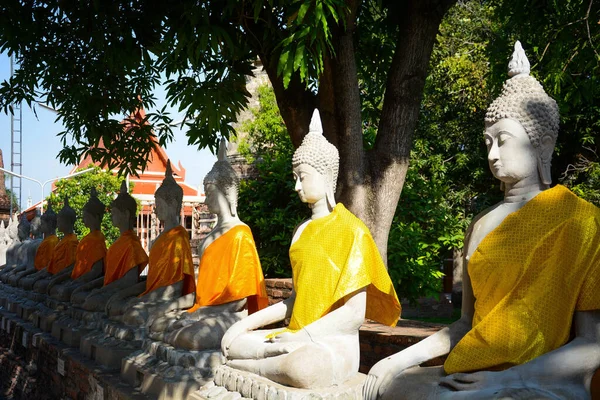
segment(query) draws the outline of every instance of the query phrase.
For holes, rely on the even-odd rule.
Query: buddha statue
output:
[[[0,272],[0,279],[5,283],[9,281],[9,277],[17,270],[25,268],[27,261],[27,246],[30,241],[30,233],[31,225],[25,214],[23,214],[17,226],[17,240],[11,250],[10,255],[11,264],[9,264]]]
[[[293,171],[300,200],[307,203],[312,213],[311,218],[301,223],[294,232],[289,254],[293,272],[293,291],[290,298],[252,314],[233,325],[222,338],[222,351],[228,360],[227,365],[232,368],[253,373],[280,384],[305,389],[321,388],[342,384],[357,375],[359,367],[359,329],[366,317],[390,325],[395,325],[400,315],[400,305],[384,263],[367,227],[340,203],[336,205],[334,195],[339,165],[338,150],[324,138],[318,111],[314,111],[309,130],[293,157]],[[257,329],[291,317],[289,326],[285,329]]]
[[[8,238],[5,226],[3,219],[1,222],[0,220],[0,266],[4,266],[6,263],[6,252],[8,248]]]
[[[23,241],[19,253],[24,253],[24,256],[17,267],[13,269],[13,271],[9,273],[6,279],[11,286],[17,286],[18,281],[22,275],[21,272],[28,270],[31,271],[35,271],[34,265],[36,252],[42,242],[41,235],[41,219],[38,211],[30,224],[30,232],[28,236],[32,237]]]
[[[70,272],[69,267],[74,264],[78,241],[77,237],[73,232],[76,215],[75,211],[70,207],[68,198],[65,198],[64,205],[57,217],[57,229],[64,234],[53,250],[52,257],[47,267],[19,280],[19,286],[27,290],[33,289],[39,293],[45,294],[48,286],[52,278]]]
[[[6,262],[5,267],[2,269],[3,273],[6,266],[14,266],[16,259],[16,251],[20,245],[20,241],[18,237],[18,224],[17,215],[15,214],[9,221],[7,229],[8,242],[7,244],[8,246],[6,254]]]
[[[123,181],[118,195],[111,205],[111,214],[113,225],[119,229],[121,236],[111,245],[106,254],[104,268],[104,275],[85,284],[74,290],[71,296],[71,303],[80,306],[85,310],[95,312],[104,312],[109,299],[119,291],[136,285],[139,281],[139,275],[148,263],[148,257],[142,246],[139,238],[133,230],[135,225],[137,206],[135,199],[128,192],[126,182]]]
[[[75,263],[66,269],[64,273],[53,278],[49,284],[47,291],[50,296],[60,301],[69,301],[72,293],[76,288],[82,285],[102,276],[104,267],[104,259],[107,251],[105,237],[101,230],[101,225],[104,215],[106,206],[98,199],[96,189],[92,188],[90,192],[90,197],[83,209],[83,219],[84,225],[91,230],[79,243],[76,250]]]
[[[379,362],[371,369],[364,387],[364,399],[588,399],[592,375],[600,366],[600,255],[600,210],[578,197],[561,185],[551,188],[550,163],[558,132],[559,118],[557,103],[547,95],[537,80],[529,75],[529,63],[518,41],[509,68],[509,76],[500,95],[486,111],[484,138],[487,146],[489,167],[504,191],[504,200],[477,215],[465,234],[462,315],[459,321],[404,350]],[[444,367],[418,367],[422,362],[448,354]]]
[[[148,274],[146,280],[121,291],[112,296],[106,307],[106,311],[109,317],[117,317],[128,325],[139,325],[147,320],[154,310],[161,310],[161,306],[166,302],[174,301],[186,296],[193,298],[195,290],[194,270],[188,234],[184,227],[179,224],[179,217],[181,209],[183,196],[183,189],[178,185],[173,177],[170,162],[168,161],[164,180],[155,193],[156,211],[157,217],[164,226],[163,232],[156,238],[150,250],[148,266]],[[181,299],[182,303],[190,300]]]
[[[25,276],[30,275],[47,267],[51,261],[55,246],[58,244],[59,240],[56,234],[57,217],[50,204],[48,204],[48,208],[40,218],[40,233],[42,233],[44,237],[35,250],[35,254],[33,254],[33,268],[29,267],[15,273],[14,280],[14,285],[18,285],[19,280]]]
[[[237,213],[237,201],[239,181],[236,173],[226,159],[226,144],[223,138],[219,148],[218,160],[204,179],[204,185],[206,196],[205,202],[210,212],[217,215],[217,224],[199,246],[200,263],[195,297],[186,298],[187,303],[168,303],[162,308],[164,312],[151,324],[150,338],[168,343],[178,349],[195,350],[218,349],[224,333],[234,323],[242,318],[267,306],[268,300],[264,279],[252,233],[249,227],[241,221]]]

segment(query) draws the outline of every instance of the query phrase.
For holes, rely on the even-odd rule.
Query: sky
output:
[[[42,182],[68,174],[73,166],[61,164],[58,159],[58,153],[62,148],[61,141],[57,134],[65,129],[60,122],[56,122],[56,115],[51,111],[41,107],[36,107],[37,117],[27,105],[23,103],[22,112],[22,165],[22,175],[27,176]],[[198,150],[196,146],[188,146],[185,131],[173,126],[174,140],[166,146],[165,151],[175,166],[180,161],[186,171],[186,182],[195,188],[201,186],[204,177],[209,171],[216,160],[216,156],[212,155],[208,149]],[[0,112],[0,148],[3,154],[4,168],[10,170],[11,160],[11,116]],[[22,179],[22,196],[21,207],[26,207],[28,195],[34,204],[42,199],[40,184]],[[10,58],[5,54],[0,54],[0,82],[10,78]],[[156,99],[156,109],[162,108],[166,104],[164,88],[158,87],[155,93]],[[168,108],[174,121],[180,121],[184,113],[178,113],[176,108]],[[45,196],[49,194],[51,183],[47,183],[44,188]],[[148,112],[156,111],[151,108]],[[7,182],[7,189],[11,184]]]

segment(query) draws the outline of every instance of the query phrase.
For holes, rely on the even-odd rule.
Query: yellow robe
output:
[[[54,248],[53,257],[47,268],[48,272],[53,275],[61,271],[75,262],[76,251],[78,244],[77,236],[72,233],[63,237]]]
[[[193,312],[204,306],[218,305],[242,299],[248,297],[248,312],[252,313],[269,305],[264,278],[252,233],[249,227],[244,225],[240,225],[232,228],[213,242],[205,249],[200,262],[198,279],[196,287],[196,296],[195,305],[187,311]]]
[[[563,186],[558,185],[537,195],[519,210],[511,214],[494,230],[483,239],[469,261],[468,270],[476,300],[473,327],[449,354],[444,366],[446,373],[504,369],[524,363],[562,346],[568,341],[574,312],[600,309],[600,209],[577,197]]]
[[[53,234],[44,238],[44,240],[40,244],[36,252],[34,263],[35,268],[39,271],[47,267],[52,259],[53,253],[55,248],[59,241],[58,237]]]
[[[150,251],[148,276],[146,282],[146,290],[139,297],[143,296],[158,288],[171,285],[183,280],[182,296],[186,295],[195,291],[195,277],[190,245],[187,231],[181,225],[161,234],[154,243]]]
[[[93,264],[99,260],[104,259],[107,251],[105,241],[105,237],[99,229],[95,231],[92,231],[81,240],[77,247],[75,265],[71,275],[71,279],[76,279],[85,274],[91,271]]]
[[[105,267],[104,284],[105,286],[123,277],[131,268],[138,267],[138,276],[148,263],[148,256],[142,246],[139,237],[131,230],[123,233],[109,248],[105,259]]]
[[[367,288],[367,299],[366,318],[391,326],[396,324],[400,315],[401,307],[392,283],[375,243],[367,227],[339,202],[330,215],[309,222],[298,239],[290,248],[289,252],[293,273],[293,281],[296,297],[288,330],[297,331],[343,305],[346,296],[362,288]]]

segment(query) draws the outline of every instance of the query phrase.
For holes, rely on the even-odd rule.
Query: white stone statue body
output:
[[[222,341],[222,349],[228,360],[227,365],[233,368],[252,372],[284,385],[301,388],[319,388],[342,383],[357,373],[359,364],[358,330],[364,320],[366,307],[367,291],[363,287],[350,294],[345,304],[298,331],[278,333],[281,329],[259,329],[290,317],[295,306],[297,294],[293,292],[290,298],[259,311],[238,322],[227,331]],[[303,156],[299,156],[294,165],[295,188],[302,202],[307,203],[312,213],[311,218],[299,225],[294,234],[292,244],[296,243],[307,226],[312,222],[329,217],[335,206],[334,191],[338,165],[337,150],[323,138],[317,111],[315,111],[309,134],[295,155],[312,153],[310,157],[314,162],[302,162]],[[315,167],[321,160],[326,164],[320,173]],[[314,268],[324,267],[315,264]]]
[[[524,219],[526,210],[531,210],[554,191],[565,198],[576,198],[566,188],[550,188],[550,162],[558,131],[558,109],[555,102],[545,94],[537,81],[528,75],[529,64],[518,41],[508,73],[513,77],[506,82],[502,95],[488,108],[484,136],[488,151],[488,162],[493,175],[501,181],[505,199],[481,213],[472,222],[465,236],[462,314],[460,319],[448,327],[396,354],[380,361],[370,370],[363,392],[365,399],[533,399],[588,399],[591,377],[600,366],[600,311],[594,308],[564,316],[565,324],[554,329],[568,332],[572,320],[576,339],[527,361],[499,371],[483,370],[473,365],[473,370],[479,372],[446,374],[444,367],[418,367],[424,362],[450,353],[446,368],[453,352],[486,320],[476,316],[479,308],[488,301],[478,272],[474,281],[468,264],[486,253],[485,241],[489,238],[507,237],[512,233],[504,227],[519,223],[515,219],[519,215]],[[515,328],[513,334],[498,335],[486,345],[492,352],[501,345],[510,348],[507,340],[519,340],[519,324],[497,320],[497,325]],[[537,287],[534,277],[515,289],[523,299],[520,304],[526,303],[531,296],[526,287]],[[532,309],[529,324],[540,330],[537,336],[549,341],[551,336],[534,322],[539,318],[543,322],[545,315],[536,316]],[[493,311],[511,307],[518,303],[510,300],[518,294],[510,292]],[[517,269],[526,267],[510,264],[506,265],[493,264],[495,269]],[[472,361],[485,354],[473,346]],[[586,218],[596,218],[594,208],[590,204],[583,206],[591,212]],[[554,265],[535,265],[530,268],[552,269]],[[551,257],[552,250],[547,250],[536,257]],[[579,217],[568,221],[579,229]],[[536,339],[526,339],[526,345],[537,345]],[[563,259],[565,266],[576,260]],[[545,304],[555,295],[548,293]],[[507,248],[499,252],[510,253],[513,249]],[[493,283],[485,290],[494,291]],[[598,234],[592,234],[591,240],[596,240]],[[506,272],[507,279],[513,274]]]
[[[4,221],[0,221],[0,267],[5,265],[6,263],[6,252],[8,248],[8,238],[4,223]]]
[[[175,303],[167,304],[163,307],[165,315],[159,317],[155,320],[149,319],[151,338],[165,342],[177,348],[192,350],[218,349],[224,333],[233,324],[249,314],[245,308],[248,299],[244,298],[211,305],[199,305],[195,311],[191,312],[184,310],[195,305],[195,300],[193,296],[186,296]],[[204,186],[206,195],[205,202],[210,212],[217,215],[217,223],[213,229],[206,237],[199,246],[199,254],[201,261],[206,249],[234,227],[246,226],[240,219],[237,213],[237,199],[239,180],[234,170],[226,159],[226,145],[223,139],[219,149],[219,158],[204,180]],[[251,268],[254,260],[241,260],[246,265],[236,266],[252,273],[257,272]],[[200,261],[200,268],[227,268],[229,266],[207,265]],[[225,283],[209,282],[203,282],[196,277],[197,285],[216,285]],[[222,254],[224,260],[230,260],[230,254]],[[232,246],[231,251],[239,251],[238,246]]]

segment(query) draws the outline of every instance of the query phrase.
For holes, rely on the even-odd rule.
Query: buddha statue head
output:
[[[76,213],[74,209],[70,207],[68,197],[65,197],[63,208],[59,212],[57,216],[57,229],[65,234],[69,234],[73,232],[73,228],[76,221]]]
[[[313,204],[322,199],[326,198],[327,203],[332,210],[335,206],[335,192],[339,168],[339,154],[337,148],[324,137],[319,112],[315,108],[309,127],[309,132],[304,138],[301,144],[294,153],[292,160],[293,170],[296,181],[296,189],[302,202]]]
[[[162,182],[162,183],[155,193],[156,213],[157,217],[160,221],[164,221],[170,218],[178,218],[181,210],[183,197],[183,189],[175,182],[170,161],[168,159],[165,173],[165,177]]]
[[[232,217],[237,216],[237,207],[239,184],[239,179],[235,171],[227,160],[226,153],[226,144],[225,139],[221,139],[218,154],[218,159],[204,179],[203,183],[206,195],[205,203],[211,213],[221,215],[225,212],[229,212]]]
[[[9,222],[8,228],[8,235],[11,240],[11,242],[19,242],[18,227],[18,221],[17,214],[15,213]]]
[[[92,230],[99,230],[100,228],[105,211],[105,205],[98,198],[96,189],[92,188],[90,192],[90,197],[86,204],[84,205],[82,218],[85,226]]]
[[[18,233],[18,237],[21,242],[22,242],[27,239],[28,239],[31,231],[31,225],[27,218],[26,214],[24,212],[17,227]]]
[[[135,222],[137,209],[137,204],[134,198],[129,194],[126,181],[122,181],[119,194],[112,203],[111,208],[111,215],[113,224],[123,231],[130,230],[135,226]]]
[[[42,223],[39,209],[36,210],[36,214],[34,217],[31,222],[31,235],[32,235],[34,239],[40,239],[42,235],[41,224]]]
[[[54,234],[56,230],[57,226],[57,216],[52,207],[50,203],[48,203],[48,207],[44,213],[41,218],[41,230],[45,235]]]
[[[502,189],[505,183],[514,183],[527,177],[537,175],[541,186],[546,189],[551,183],[550,169],[552,156],[558,133],[559,123],[559,113],[557,103],[548,96],[538,81],[530,75],[529,62],[519,41],[516,41],[508,73],[510,78],[504,83],[500,96],[489,106],[485,118],[485,137],[488,150],[488,159],[492,172],[502,183]]]

